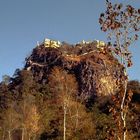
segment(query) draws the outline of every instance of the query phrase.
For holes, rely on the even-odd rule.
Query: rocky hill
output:
[[[123,66],[118,63],[117,59],[115,59],[113,53],[109,47],[103,42],[98,41],[88,42],[83,41],[74,45],[63,42],[63,43],[47,39],[42,43],[37,45],[33,50],[29,57],[26,58],[25,67],[21,70],[16,70],[14,75],[8,81],[7,78],[0,83],[0,139],[7,140],[7,139],[20,140],[22,139],[27,140],[31,139],[38,140],[54,140],[63,139],[64,135],[64,128],[66,128],[66,138],[69,140],[77,139],[78,140],[85,140],[94,139],[98,140],[112,138],[113,134],[116,130],[116,124],[109,110],[114,104],[111,99],[114,99],[110,95],[119,92],[124,77],[123,74]],[[140,138],[140,124],[139,120],[140,112],[139,114],[140,107],[138,97],[139,99],[139,82],[133,81],[128,84],[128,89],[132,89],[135,94],[129,107],[130,113],[128,116],[128,132],[133,134],[128,138],[131,139]]]
[[[34,48],[31,54],[27,59],[26,57],[26,62],[25,69],[32,72],[37,83],[38,82],[44,84],[48,83],[48,77],[54,67],[59,67],[66,71],[70,74],[74,74],[78,83],[79,93],[80,96],[86,100],[86,99],[93,98],[97,96],[101,96],[113,94],[117,92],[118,88],[118,83],[119,83],[122,76],[121,69],[123,68],[113,56],[113,55],[109,47],[104,43],[99,41],[88,42],[82,41],[84,42],[73,45],[68,44],[64,42],[60,44],[59,42],[59,46],[53,46],[53,42],[52,44],[44,42],[36,47],[37,48]]]

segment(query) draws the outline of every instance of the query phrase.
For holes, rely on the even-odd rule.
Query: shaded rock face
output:
[[[114,94],[118,91],[118,87],[117,84],[122,75],[121,70],[123,68],[113,56],[111,52],[107,46],[103,46],[105,47],[101,50],[97,49],[96,45],[91,43],[90,44],[80,45],[79,44],[75,45],[61,44],[63,45],[59,48],[46,48],[43,44],[35,48],[32,53],[27,59],[26,57],[26,62],[25,69],[30,70],[31,70],[33,74],[36,81],[40,83],[45,84],[49,82],[48,79],[49,75],[54,67],[60,67],[65,70],[70,74],[74,74],[77,80],[79,92],[79,95],[85,100],[99,96],[103,96],[107,95]]]

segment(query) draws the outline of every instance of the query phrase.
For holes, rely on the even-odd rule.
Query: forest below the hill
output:
[[[21,70],[17,69],[12,77],[4,75],[3,80],[0,84],[0,140],[61,140],[65,137],[68,140],[109,140],[116,139],[119,132],[116,122],[113,115],[110,111],[111,107],[114,106],[114,92],[117,96],[118,88],[113,84],[122,84],[121,79],[124,76],[121,72],[122,67],[115,58],[113,58],[112,54],[107,47],[99,50],[97,48],[97,44],[91,43],[87,45],[78,45],[72,46],[65,43],[59,48],[45,48],[45,46],[39,46],[34,48],[30,56],[25,59],[26,61],[25,67]],[[128,106],[127,125],[128,140],[138,140],[140,137],[140,82],[135,80],[133,81],[129,81],[127,91],[131,90],[133,93],[132,99]],[[118,64],[118,70],[116,67]]]

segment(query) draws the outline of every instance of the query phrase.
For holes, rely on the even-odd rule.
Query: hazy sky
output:
[[[6,74],[12,76],[16,68],[23,68],[24,64],[25,57],[29,55],[35,46],[37,41],[41,42],[45,37],[49,38],[67,42],[70,43],[74,43],[78,42],[82,40],[92,40],[96,39],[105,41],[105,35],[100,29],[98,22],[98,18],[101,12],[105,10],[105,0],[0,0],[0,81],[2,76],[2,75]],[[133,50],[133,55],[134,65],[129,73],[131,79],[136,79],[140,80],[140,41],[135,44],[137,46]],[[131,4],[135,7],[140,8],[140,0],[112,0],[112,2],[121,2],[127,4]]]

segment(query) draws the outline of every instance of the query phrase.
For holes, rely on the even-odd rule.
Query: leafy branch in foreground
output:
[[[108,45],[112,51],[113,54],[123,66],[122,73],[122,77],[120,77],[120,81],[119,83],[115,83],[120,87],[120,91],[119,94],[114,101],[115,101],[116,104],[116,100],[120,106],[119,111],[115,105],[114,109],[120,114],[121,122],[121,126],[123,130],[122,133],[122,138],[121,136],[117,139],[121,139],[126,140],[126,136],[127,136],[126,132],[127,132],[126,126],[126,122],[127,112],[128,111],[127,106],[128,106],[126,92],[127,92],[127,88],[128,78],[127,69],[132,66],[132,55],[130,51],[129,52],[129,48],[134,41],[138,40],[138,36],[137,32],[140,31],[140,9],[136,9],[130,5],[128,5],[124,7],[123,4],[115,4],[113,5],[110,1],[106,0],[106,11],[100,15],[99,22],[101,26],[101,30],[105,32],[107,32],[107,36],[108,40],[109,40]]]

